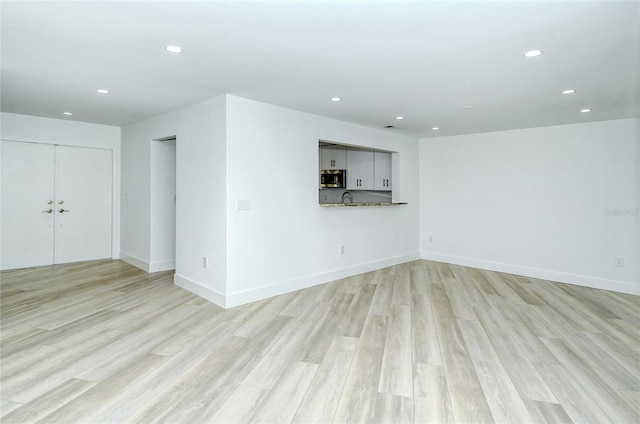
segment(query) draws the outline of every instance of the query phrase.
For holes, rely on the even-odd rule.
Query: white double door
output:
[[[112,222],[112,150],[8,141],[3,140],[1,154],[1,222],[0,269],[11,269],[107,258],[111,258]]]

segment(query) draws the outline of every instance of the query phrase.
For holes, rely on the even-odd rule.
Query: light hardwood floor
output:
[[[1,277],[1,423],[156,423],[200,423],[459,422],[639,423],[640,419],[640,297],[427,261],[415,261],[230,309],[226,311],[173,285],[171,272],[147,274],[120,261],[95,262],[2,272]]]

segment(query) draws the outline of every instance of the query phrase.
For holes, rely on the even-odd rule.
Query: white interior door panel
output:
[[[112,201],[112,159],[110,150],[65,146],[56,146],[56,252],[55,263],[64,263],[109,258],[111,257]]]
[[[11,269],[54,264],[54,221],[56,216],[54,212],[54,156],[55,146],[50,145],[9,141],[3,140],[1,144],[1,220],[0,268]]]

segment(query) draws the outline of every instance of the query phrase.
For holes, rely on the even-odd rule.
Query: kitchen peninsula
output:
[[[321,203],[320,206],[329,208],[336,207],[355,207],[378,206],[390,206],[407,205],[407,202],[361,202],[357,203]]]

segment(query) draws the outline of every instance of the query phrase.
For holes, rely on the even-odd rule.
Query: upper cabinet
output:
[[[347,189],[358,190],[374,190],[374,152],[367,150],[357,150],[347,149]]]
[[[392,191],[391,177],[391,169],[392,157],[391,153],[381,152],[376,151],[374,154],[374,176],[375,180],[374,185],[374,190],[387,191]]]
[[[338,186],[351,190],[386,192],[392,192],[392,152],[338,144],[331,144],[321,141],[319,147],[319,165],[320,171],[335,170],[346,170],[346,184]],[[319,187],[326,188],[329,186]]]
[[[321,169],[325,170],[336,169],[347,169],[347,151],[345,146],[324,146],[320,148],[321,156]]]

